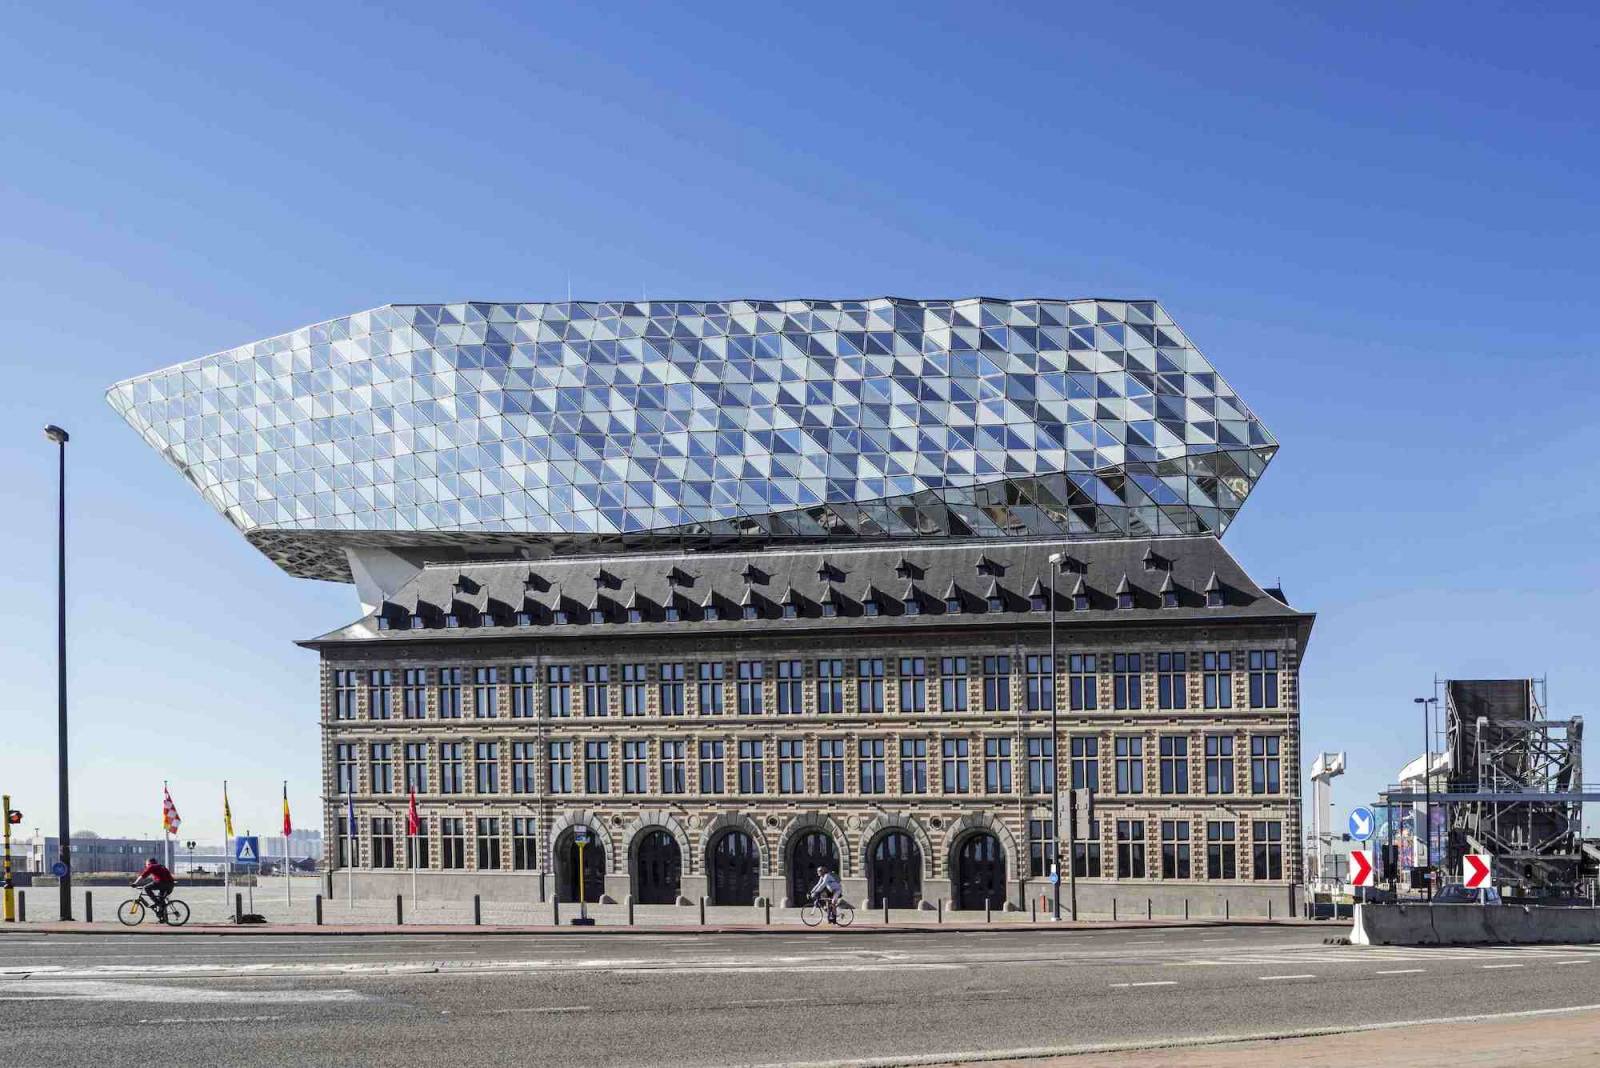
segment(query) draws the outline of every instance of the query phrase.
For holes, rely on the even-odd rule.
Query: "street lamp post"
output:
[[[47,439],[58,445],[58,744],[58,786],[59,860],[64,869],[59,882],[60,918],[67,921],[73,920],[71,876],[68,765],[68,734],[66,612],[66,570],[65,453],[69,435],[67,431],[54,425],[48,425],[43,429]]]
[[[1431,822],[1432,800],[1431,748],[1432,729],[1430,707],[1438,702],[1436,697],[1419,697],[1414,699],[1414,703],[1421,705],[1424,716],[1425,740],[1422,770],[1425,788],[1425,808],[1421,840],[1423,844],[1424,857],[1423,866],[1427,871],[1427,880],[1426,889],[1427,899],[1430,903],[1433,895],[1432,850],[1432,829]]]
[[[1057,620],[1057,591],[1064,554],[1058,552],[1050,555],[1048,559],[1051,566],[1051,583],[1047,592],[1050,610],[1049,642],[1050,674],[1052,832],[1051,836],[1053,884],[1052,889],[1054,921],[1061,920],[1061,858],[1060,845],[1061,823],[1058,716],[1057,710],[1059,702],[1056,626]]]

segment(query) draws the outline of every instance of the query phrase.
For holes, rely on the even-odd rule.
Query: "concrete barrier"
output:
[[[1514,905],[1416,904],[1356,904],[1350,942],[1357,945],[1456,945],[1481,944],[1600,943],[1600,909],[1579,907],[1545,907]]]

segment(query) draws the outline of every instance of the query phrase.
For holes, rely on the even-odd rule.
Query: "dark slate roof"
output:
[[[967,591],[996,588],[1011,594],[1049,584],[1051,553],[1066,553],[1056,601],[1060,623],[1173,622],[1187,620],[1301,620],[1307,629],[1314,616],[1295,610],[1252,580],[1214,536],[1089,541],[1050,539],[905,544],[860,548],[839,546],[722,554],[667,553],[428,565],[374,614],[303,644],[311,647],[351,641],[404,641],[528,636],[534,630],[542,638],[710,633],[750,628],[738,605],[755,604],[771,628],[938,628],[947,616],[943,600],[934,601],[926,592],[956,587]],[[967,626],[1043,623],[1048,614],[1031,610],[1027,595],[1006,597],[1006,609],[996,613],[972,599],[950,623]],[[900,597],[885,594],[910,589],[922,591],[922,613],[907,617]],[[1205,591],[1214,583],[1224,591],[1224,604],[1207,608]],[[781,619],[780,605],[792,590],[799,618]],[[864,617],[861,602],[871,593],[879,603],[880,616]],[[832,590],[839,606],[836,617],[824,617],[821,604]],[[1134,595],[1134,608],[1118,609],[1116,592],[1123,587]],[[721,620],[702,620],[699,605],[721,605]],[[558,596],[571,621],[563,626],[551,620]],[[1089,598],[1089,609],[1073,611],[1073,592],[1081,589]],[[591,603],[607,611],[606,623],[588,622]],[[663,609],[670,603],[679,608],[680,622],[666,622]],[[1177,593],[1177,606],[1163,609],[1162,589]],[[1165,566],[1147,571],[1144,560],[1152,550]],[[629,606],[639,606],[643,621],[626,623]],[[454,611],[460,627],[445,629],[443,617]],[[412,615],[423,618],[424,629],[409,629]],[[596,590],[596,569],[604,573],[605,585]],[[388,629],[379,628],[379,614],[391,621]],[[485,627],[482,612],[495,621]]]

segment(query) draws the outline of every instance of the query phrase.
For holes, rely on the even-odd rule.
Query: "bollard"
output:
[[[481,925],[481,897],[478,893],[473,895],[473,926]]]
[[[560,922],[559,907],[560,903],[559,896],[551,897],[552,907],[552,921],[555,926],[560,926]]]
[[[314,908],[315,925],[319,926],[323,925],[323,895],[317,894],[314,901],[315,909]]]
[[[706,924],[706,898],[702,895],[699,899],[699,922],[702,927]]]
[[[890,923],[890,906],[886,897],[883,904],[883,921],[886,926]]]
[[[242,924],[243,908],[243,895],[240,893],[235,893],[234,923],[238,924]]]
[[[1115,923],[1118,917],[1117,910],[1117,901],[1113,895],[1112,904],[1112,919]]]
[[[93,923],[92,891],[85,891],[85,922],[89,923]]]
[[[1147,921],[1153,919],[1153,900],[1147,897]]]
[[[26,892],[19,890],[17,893],[17,908],[18,922],[25,923],[27,919],[26,912]]]
[[[985,922],[987,923],[992,922],[992,911],[990,902],[986,897],[985,904]]]
[[[1271,899],[1269,897],[1267,904],[1267,917],[1270,922],[1273,918],[1273,904]]]
[[[629,926],[633,926],[635,922],[635,904],[632,894],[626,895],[627,923]]]
[[[1037,918],[1038,903],[1037,899],[1033,899],[1030,903],[1030,922],[1037,923]]]
[[[765,898],[764,903],[765,923],[769,926],[771,923],[771,913],[772,907],[770,898]]]
[[[1224,916],[1225,920],[1229,920],[1231,917],[1231,901],[1225,898],[1224,905]]]
[[[937,900],[937,922],[941,924],[943,923],[944,908],[944,902],[942,897]]]
[[[403,908],[402,895],[396,893],[395,900],[395,923],[398,925],[403,925]]]
[[[1184,919],[1187,920],[1190,918],[1189,905],[1189,900],[1186,896],[1184,899]]]

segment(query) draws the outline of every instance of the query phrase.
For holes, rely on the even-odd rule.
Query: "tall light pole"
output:
[[[1053,919],[1059,922],[1061,918],[1060,792],[1058,714],[1059,699],[1056,628],[1057,616],[1057,591],[1064,554],[1057,551],[1048,557],[1051,568],[1051,583],[1047,592],[1050,610],[1049,644],[1050,654],[1051,769],[1052,823]]]
[[[1430,707],[1438,702],[1436,697],[1414,697],[1414,703],[1421,705],[1424,714],[1425,742],[1423,757],[1423,773],[1425,788],[1425,808],[1421,840],[1423,843],[1424,855],[1423,867],[1429,870],[1426,888],[1427,900],[1431,902],[1433,881],[1432,876],[1432,837],[1431,818],[1432,802],[1431,739],[1432,731]]]
[[[58,445],[58,748],[59,860],[64,869],[59,882],[60,905],[59,914],[62,920],[73,920],[71,875],[68,765],[68,737],[66,607],[66,568],[65,453],[69,435],[67,431],[54,425],[48,425],[43,429],[47,439]]]

